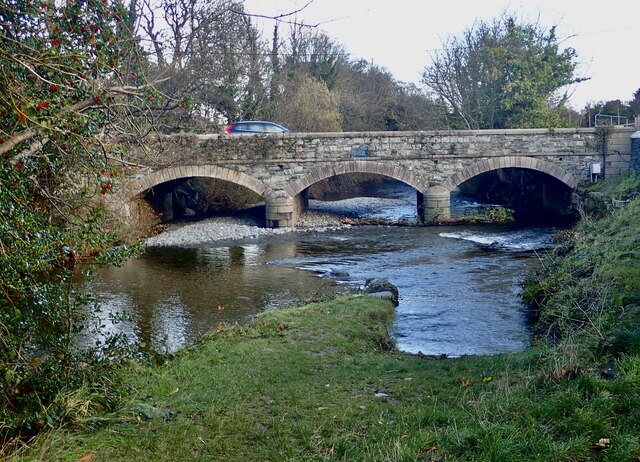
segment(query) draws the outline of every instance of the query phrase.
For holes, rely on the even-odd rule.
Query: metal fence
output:
[[[629,121],[629,118],[625,116],[614,115],[602,114],[595,114],[595,126],[612,126],[635,127],[635,121]]]

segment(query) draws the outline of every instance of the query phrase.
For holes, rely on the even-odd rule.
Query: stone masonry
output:
[[[178,134],[151,138],[130,152],[130,162],[137,165],[112,197],[110,206],[128,219],[135,219],[137,199],[148,190],[164,182],[188,177],[208,177],[229,181],[246,187],[265,198],[267,225],[273,227],[294,225],[307,204],[306,191],[309,186],[328,177],[349,173],[374,173],[404,182],[417,190],[419,211],[427,222],[450,215],[450,192],[465,181],[481,173],[504,168],[517,168],[537,170],[555,178],[571,188],[590,178],[590,164],[600,164],[602,173],[610,177],[630,170],[631,136],[636,129],[616,128],[606,134],[596,129],[535,129],[456,131],[337,133],[299,133],[268,135],[208,135]]]

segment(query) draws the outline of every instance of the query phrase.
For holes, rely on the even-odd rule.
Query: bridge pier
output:
[[[451,193],[447,188],[437,185],[439,186],[432,186],[423,193],[418,195],[419,200],[422,195],[422,201],[418,201],[419,213],[420,217],[423,222],[430,223],[434,222],[440,219],[446,219],[450,218],[451,214],[450,197]]]
[[[294,197],[287,195],[273,195],[266,198],[265,203],[265,207],[266,227],[270,228],[289,227],[294,227],[300,216],[308,207],[308,196],[306,190]]]

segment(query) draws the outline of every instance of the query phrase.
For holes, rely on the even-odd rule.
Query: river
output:
[[[413,353],[455,356],[474,354],[489,355],[524,350],[530,338],[520,297],[522,279],[538,261],[535,250],[551,247],[554,228],[519,228],[503,225],[475,225],[447,227],[400,226],[355,227],[319,232],[289,233],[242,240],[216,242],[189,247],[150,248],[142,256],[130,260],[121,267],[101,269],[87,287],[97,298],[100,308],[99,320],[107,332],[120,333],[158,351],[171,352],[192,342],[221,322],[247,323],[257,312],[319,300],[363,284],[368,278],[385,278],[398,287],[400,298],[391,332],[400,350]],[[359,208],[352,215],[411,220],[415,220],[415,198],[412,191],[394,184],[387,200],[369,200],[369,207]],[[355,209],[350,201],[328,202],[312,201],[312,208],[323,211]],[[457,197],[452,200],[457,215],[476,205],[472,202]]]

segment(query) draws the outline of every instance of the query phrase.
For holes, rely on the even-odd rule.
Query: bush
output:
[[[640,253],[638,249],[640,222],[640,199],[632,199],[624,207],[611,210],[602,218],[585,217],[573,231],[564,233],[559,246],[545,258],[544,265],[524,282],[523,297],[529,308],[529,316],[535,324],[535,332],[550,340],[557,341],[577,334],[590,336],[596,339],[603,350],[617,353],[635,351],[636,336],[639,328],[637,307],[640,302]],[[602,186],[605,196],[624,194],[633,196],[632,189],[640,184],[637,176],[632,175]],[[628,348],[622,346],[627,341]]]
[[[66,413],[58,398],[80,388],[108,389],[112,380],[110,364],[102,353],[78,351],[77,334],[84,328],[89,298],[74,288],[73,279],[81,259],[111,249],[117,241],[117,237],[104,231],[102,212],[95,205],[102,196],[111,193],[124,164],[112,165],[117,154],[116,148],[107,141],[109,133],[131,131],[133,119],[126,114],[146,112],[153,88],[143,82],[142,61],[132,34],[128,33],[128,12],[120,1],[36,2],[19,0],[0,8],[0,57],[2,61],[0,110],[0,445],[13,437],[28,436],[57,423]],[[119,261],[126,252],[110,252],[105,260]],[[127,93],[123,96],[121,85],[126,85]],[[110,104],[119,97],[117,106]]]

